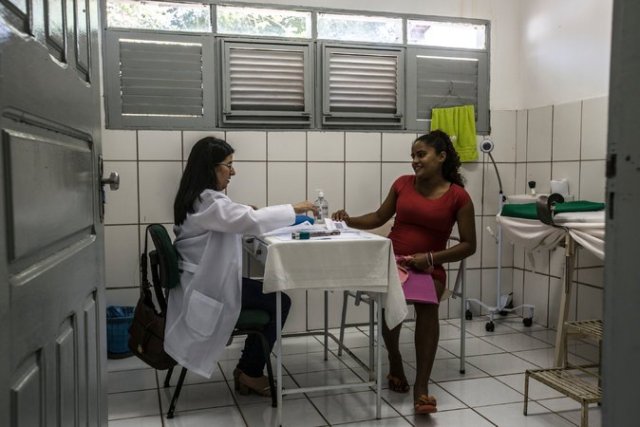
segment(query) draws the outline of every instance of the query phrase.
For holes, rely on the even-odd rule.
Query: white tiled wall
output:
[[[553,108],[550,106],[533,109],[528,111],[527,139],[528,143],[526,148],[527,162],[536,161],[551,161],[552,117]]]
[[[224,138],[235,148],[234,163],[237,172],[228,189],[230,197],[239,202],[260,206],[314,199],[318,189],[323,189],[332,211],[344,207],[355,215],[376,209],[388,193],[391,183],[401,174],[410,174],[410,145],[416,133],[289,131],[219,131],[215,132],[145,131],[121,131],[105,130],[102,137],[106,171],[117,170],[121,175],[121,189],[117,192],[108,192],[106,214],[107,303],[134,304],[137,295],[138,273],[137,265],[144,228],[150,222],[160,222],[171,228],[173,200],[184,164],[194,143],[201,138],[208,135]],[[606,141],[606,97],[565,104],[520,111],[492,111],[492,137],[495,144],[493,155],[498,164],[505,194],[524,193],[527,181],[536,180],[538,192],[548,192],[550,179],[568,179],[571,192],[580,198],[598,201],[604,200],[604,164]],[[498,207],[498,187],[495,172],[485,154],[476,162],[463,164],[462,172],[467,180],[467,189],[475,205],[478,252],[468,259],[467,297],[480,299],[493,306],[496,298],[497,244],[486,228],[496,229],[495,217]],[[527,270],[528,264],[523,250],[504,242],[502,263],[502,292],[513,291],[515,304],[530,303],[536,306],[535,322],[555,326],[564,265],[563,252],[557,251],[543,257],[537,274]],[[571,312],[573,317],[598,316],[602,310],[602,263],[581,251]],[[286,330],[297,331],[320,325],[321,307],[307,306],[308,296],[304,291],[292,295],[294,304]],[[458,317],[460,312],[459,300],[450,300],[441,306],[440,317]],[[332,316],[338,319],[343,295],[336,293],[330,296]],[[349,310],[350,321],[362,321],[367,317],[366,307]],[[453,270],[449,279],[456,278]]]
[[[179,183],[182,171],[182,165],[181,161],[159,161],[155,162],[145,161],[138,162],[139,174],[139,183],[140,223],[168,223],[173,222],[173,199],[178,188]]]
[[[566,160],[576,160],[576,155],[580,150],[581,134],[582,102],[571,103],[554,106],[553,125],[553,145],[552,158],[554,162]]]
[[[308,161],[344,161],[345,157],[345,132],[307,132],[308,148]]]

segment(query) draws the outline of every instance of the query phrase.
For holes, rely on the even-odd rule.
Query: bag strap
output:
[[[144,300],[146,305],[152,308],[159,315],[163,317],[166,315],[166,301],[162,293],[157,271],[157,262],[154,264],[151,260],[151,255],[148,251],[148,246],[149,226],[145,229],[144,250],[140,258],[140,298]],[[160,307],[160,311],[158,311],[153,299],[151,290],[152,286],[156,294],[156,299]],[[148,276],[148,269],[151,268],[152,280],[150,283]],[[158,292],[160,292],[160,296],[158,296]]]
[[[168,296],[169,289],[166,290],[166,294],[163,290],[161,283],[159,259],[160,255],[157,250],[150,253],[149,257],[151,265],[152,281],[157,300],[160,306],[161,314],[163,317],[166,313],[167,306],[166,299]]]
[[[167,309],[167,302],[169,290],[162,287],[159,269],[159,259],[160,255],[157,249],[149,254],[148,247],[149,231],[150,227],[157,224],[149,224],[145,230],[145,236],[144,251],[141,257],[140,267],[141,269],[141,294],[143,294],[146,300],[160,316],[165,317]],[[153,301],[151,290],[152,286],[160,309],[158,311]],[[148,271],[149,267],[151,271],[151,282],[148,278]]]
[[[148,280],[148,265],[149,267],[148,258],[148,236],[147,228],[145,232],[144,250],[140,257],[140,262],[139,266],[140,270],[140,293],[146,295],[149,291],[151,285]]]

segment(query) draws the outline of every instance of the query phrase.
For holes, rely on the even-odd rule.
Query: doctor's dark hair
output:
[[[235,151],[226,141],[213,137],[206,137],[199,140],[192,148],[184,171],[181,179],[179,188],[174,201],[174,223],[178,225],[182,224],[185,220],[188,213],[195,213],[194,205],[196,200],[200,200],[200,194],[207,189],[215,189],[217,186],[217,180],[215,172],[215,165],[224,161],[225,158]]]
[[[458,153],[456,151],[448,134],[440,130],[434,130],[426,134],[419,137],[412,143],[421,142],[434,148],[437,154],[441,153],[443,150],[446,154],[446,158],[442,165],[442,174],[445,180],[458,185],[464,188],[464,179],[459,172],[459,170],[461,163]]]

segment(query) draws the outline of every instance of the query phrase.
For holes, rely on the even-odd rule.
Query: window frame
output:
[[[475,110],[476,114],[476,134],[490,134],[489,82],[489,53],[484,50],[472,49],[429,47],[413,45],[406,50],[407,52],[406,83],[408,87],[412,85],[416,90],[407,91],[407,97],[406,101],[407,111],[407,129],[425,132],[430,130],[431,119],[421,120],[417,117],[418,110],[417,106],[417,56],[432,56],[451,57],[464,56],[478,60],[478,91]],[[448,105],[444,104],[439,106],[444,107]]]
[[[213,41],[210,37],[199,34],[168,34],[152,32],[137,32],[119,30],[107,32],[104,44],[104,55],[105,114],[106,128],[113,129],[197,129],[207,127],[207,123],[215,123],[216,106],[215,97],[216,85],[214,79],[215,60],[213,52]],[[121,39],[131,39],[145,41],[153,40],[178,43],[202,43],[202,61],[203,115],[199,117],[151,116],[127,116],[122,114],[122,105],[119,62],[120,58],[120,51],[119,44]]]
[[[318,114],[321,128],[345,128],[358,127],[392,129],[404,129],[405,83],[405,73],[404,69],[405,59],[404,48],[391,46],[382,48],[377,46],[348,44],[329,42],[321,45],[318,56],[318,62],[321,69],[319,90],[322,92],[319,96],[320,109]],[[387,56],[394,54],[398,58],[396,76],[396,113],[349,112],[335,112],[330,109],[330,103],[329,80],[331,76],[329,70],[330,62],[328,58],[331,52],[339,52],[347,54],[364,54]],[[337,118],[335,122],[331,123],[331,118]]]
[[[234,129],[262,127],[272,129],[307,129],[405,131],[423,131],[428,129],[415,118],[417,108],[409,99],[415,95],[411,88],[410,65],[410,53],[413,49],[426,50],[456,50],[480,52],[486,56],[486,64],[479,66],[478,73],[482,75],[479,81],[486,81],[486,87],[478,87],[486,96],[486,103],[479,99],[477,129],[478,134],[490,133],[490,105],[489,101],[490,85],[491,22],[487,20],[467,18],[357,10],[352,10],[278,4],[245,3],[239,4],[216,0],[202,0],[198,2],[209,6],[212,31],[206,33],[107,27],[106,2],[102,2],[103,40],[107,40],[110,33],[149,35],[153,37],[165,36],[175,40],[183,36],[209,38],[211,48],[206,51],[211,53],[212,75],[207,77],[207,82],[213,82],[213,86],[205,87],[208,99],[213,95],[213,116],[207,115],[207,120],[199,120],[195,123],[182,124],[164,120],[135,121],[118,119],[107,118],[108,128],[133,129]],[[312,90],[308,93],[311,100],[311,118],[308,125],[293,124],[278,120],[271,124],[242,123],[234,124],[225,123],[222,116],[224,105],[223,53],[220,47],[221,40],[251,41],[297,45],[307,43],[310,47],[308,72],[313,74],[311,78]],[[325,124],[323,107],[325,92],[323,50],[324,45],[375,50],[404,49],[404,59],[400,66],[404,69],[397,80],[404,88],[399,95],[398,106],[403,115],[401,126],[382,125],[374,120],[367,124],[363,121],[357,124],[348,122]],[[253,36],[217,33],[217,9],[218,5],[225,6],[273,9],[311,13],[311,39],[271,36]],[[343,14],[366,17],[377,16],[402,19],[403,32],[401,43],[359,42],[319,39],[317,31],[318,13]],[[485,25],[485,49],[445,48],[408,43],[407,20],[422,20]],[[105,116],[114,115],[108,110],[114,103],[108,82],[115,78],[108,75],[108,63],[111,59],[105,43],[103,53],[103,64],[105,87]],[[154,119],[149,117],[141,119]]]
[[[220,61],[220,78],[221,82],[219,118],[221,126],[238,127],[258,127],[289,126],[293,128],[311,128],[314,123],[314,89],[313,91],[315,75],[312,63],[313,53],[313,46],[311,42],[270,39],[258,39],[239,37],[219,37]],[[245,110],[231,111],[230,74],[228,57],[230,48],[241,44],[251,47],[283,48],[287,50],[304,52],[304,110],[299,112],[282,110],[275,110],[271,112],[264,110]],[[267,121],[254,120],[250,118],[257,117],[265,119],[273,117]],[[236,121],[226,118],[232,115],[241,118]],[[294,120],[294,118],[303,118],[303,120]],[[279,120],[272,116],[280,116]]]

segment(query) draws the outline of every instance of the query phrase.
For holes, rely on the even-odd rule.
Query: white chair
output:
[[[353,326],[362,326],[366,323],[347,323],[347,311],[349,297],[354,298],[355,305],[358,306],[362,303],[369,304],[369,363],[368,367],[371,373],[374,362],[373,330],[374,308],[374,298],[371,298],[366,292],[345,290],[343,294],[343,302],[339,338],[338,356],[342,355],[343,349],[349,351],[344,345],[344,332],[346,327]],[[460,312],[461,316],[460,335],[460,373],[465,374],[465,326],[466,320],[464,314],[466,295],[466,259],[462,259],[457,272],[454,286],[451,292],[451,298],[460,298]],[[382,227],[371,231],[376,234],[386,236],[391,228],[392,221],[390,221]],[[458,236],[450,236],[449,242],[459,242]]]

